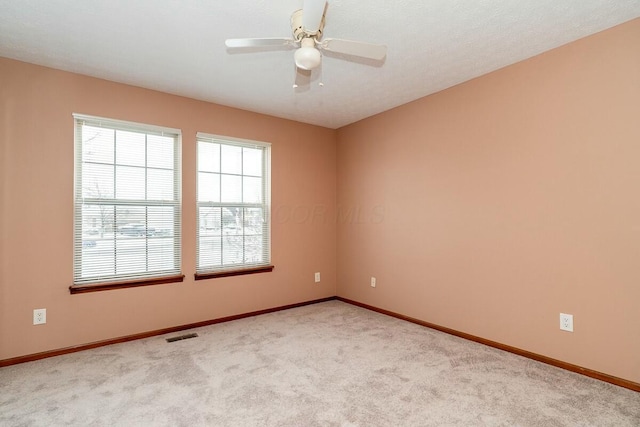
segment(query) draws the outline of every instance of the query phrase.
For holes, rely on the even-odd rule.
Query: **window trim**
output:
[[[194,280],[204,280],[217,278],[260,273],[271,272],[276,267],[270,263],[269,265],[237,269],[217,270],[209,272],[201,273],[194,273]]]
[[[271,148],[272,144],[267,142],[233,137],[200,132],[196,133],[196,165],[195,169],[196,177],[196,256],[195,264],[196,270],[194,280],[201,280],[258,273],[271,272],[274,268],[271,255],[271,231],[272,227],[271,218]],[[256,205],[264,208],[264,220],[268,223],[266,237],[268,243],[267,250],[268,259],[263,263],[248,263],[199,271],[198,261],[200,240],[199,215],[200,207],[208,204],[223,205]],[[201,140],[210,140],[210,142],[226,145],[250,148],[259,148],[263,150],[263,185],[264,191],[262,204],[244,203],[202,202],[198,200],[198,175],[200,171],[198,165],[198,145]]]
[[[71,285],[69,288],[71,294],[76,294],[93,292],[136,287],[155,285],[173,283],[183,282],[185,275],[176,275],[174,276],[170,276],[146,279],[126,281],[91,284],[87,284]]]
[[[182,184],[183,180],[182,163],[182,130],[173,128],[149,124],[95,116],[73,113],[74,137],[74,185],[73,196],[74,200],[73,227],[73,284],[69,286],[70,293],[74,294],[170,283],[182,282],[185,276],[182,272]],[[178,254],[173,257],[177,262],[176,269],[165,274],[149,276],[134,274],[129,278],[119,279],[115,277],[102,280],[99,278],[94,281],[87,280],[76,284],[76,274],[78,266],[77,251],[83,249],[78,247],[77,225],[78,215],[78,200],[86,200],[82,196],[82,143],[78,138],[78,127],[81,126],[80,122],[122,131],[128,131],[156,135],[171,135],[175,140],[173,166],[174,177],[173,182],[174,199],[166,204],[153,201],[141,206],[173,206],[175,214],[173,220],[174,224],[178,224],[178,234],[173,236],[178,240],[173,245]],[[92,204],[100,204],[100,199],[91,199]],[[114,194],[112,201],[117,201]]]

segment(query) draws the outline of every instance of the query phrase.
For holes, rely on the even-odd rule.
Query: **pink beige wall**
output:
[[[0,58],[0,236],[0,360],[45,351],[294,303],[331,296],[336,294],[336,227],[333,218],[336,196],[336,131],[251,113],[193,100]],[[73,179],[73,112],[182,129],[183,180],[183,283],[70,295],[68,288],[72,281]],[[198,131],[272,143],[272,260],[276,270],[266,273],[194,282],[195,262],[195,136]],[[32,311],[36,308],[47,308],[47,325],[32,326]],[[315,271],[321,272],[322,282],[314,284]]]
[[[338,131],[338,204],[340,212],[361,212],[360,217],[344,213],[338,226],[338,295],[640,383],[640,18],[630,22],[344,128]],[[574,314],[575,333],[559,331],[559,312]],[[377,277],[377,288],[369,287],[369,276]]]

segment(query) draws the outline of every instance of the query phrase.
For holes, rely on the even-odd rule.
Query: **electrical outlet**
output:
[[[376,286],[376,279],[375,277],[371,277],[370,283],[371,287],[375,288]]]
[[[320,276],[320,272],[316,272],[315,275],[315,283],[319,283],[321,281]]]
[[[560,313],[560,329],[565,331],[572,332],[573,332],[573,315],[570,314]]]
[[[46,324],[46,309],[34,309],[33,312],[33,325]]]

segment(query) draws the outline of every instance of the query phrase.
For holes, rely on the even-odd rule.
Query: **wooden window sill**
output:
[[[194,277],[196,281],[197,280],[203,280],[217,278],[226,277],[259,273],[270,272],[274,269],[274,265],[268,265],[266,266],[261,266],[257,267],[245,268],[234,270],[215,271],[203,273],[195,273]]]
[[[185,275],[175,275],[177,276],[172,276],[148,279],[144,279],[128,281],[91,284],[73,285],[69,287],[70,293],[75,294],[111,290],[154,285],[172,283],[183,282]]]

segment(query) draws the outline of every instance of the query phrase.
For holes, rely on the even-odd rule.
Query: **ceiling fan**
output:
[[[303,8],[294,12],[291,17],[292,38],[254,38],[228,39],[224,42],[228,48],[277,48],[286,47],[297,48],[294,55],[295,64],[298,70],[310,71],[318,67],[321,63],[322,56],[321,51],[333,52],[345,55],[359,57],[379,61],[383,60],[386,56],[387,46],[356,41],[330,38],[322,39],[322,32],[324,28],[325,18],[326,0],[304,0]]]

